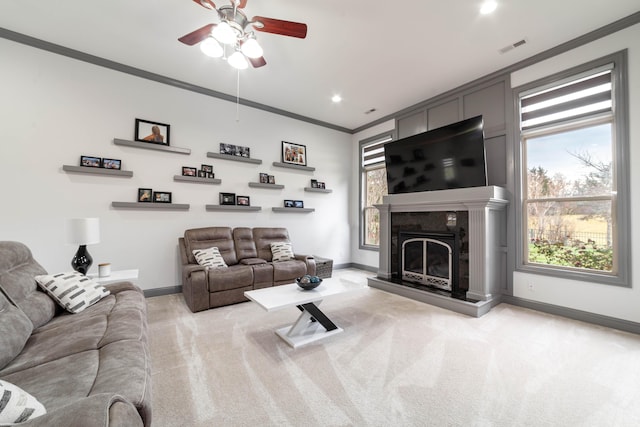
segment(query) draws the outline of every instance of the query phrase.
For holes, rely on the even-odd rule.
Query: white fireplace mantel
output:
[[[506,229],[505,211],[508,204],[507,192],[504,188],[495,186],[469,188],[388,195],[383,198],[383,203],[375,206],[380,211],[380,238],[378,278],[383,280],[391,278],[391,213],[398,212],[469,211],[469,288],[466,299],[482,302],[490,308],[493,302],[499,301],[499,286],[502,262],[504,255],[504,233]],[[452,308],[448,302],[445,308]],[[370,286],[381,287],[373,285],[370,279]]]

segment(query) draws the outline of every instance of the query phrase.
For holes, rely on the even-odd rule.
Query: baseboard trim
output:
[[[377,267],[369,266],[361,264],[355,263],[348,263],[344,264],[340,264],[339,266],[333,267],[337,269],[344,268],[353,268],[371,272],[376,273],[377,273],[378,269]]]
[[[540,302],[525,299],[507,295],[502,295],[501,300],[504,303],[535,310],[572,319],[636,334],[640,334],[640,323],[633,322],[625,320],[579,310]]]
[[[143,290],[145,298],[160,296],[174,294],[178,293],[182,293],[182,285],[172,286],[160,288],[147,289]]]

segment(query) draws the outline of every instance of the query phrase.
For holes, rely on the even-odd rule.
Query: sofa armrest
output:
[[[19,425],[33,427],[68,426],[98,427],[121,426],[141,427],[146,426],[134,405],[120,396],[107,393],[93,395],[76,401],[68,405],[51,410],[41,416]],[[151,419],[145,424],[149,427]]]
[[[210,308],[209,297],[208,270],[204,267],[196,264],[183,265],[183,274],[182,291],[187,305],[192,312],[202,311]]]
[[[142,293],[141,288],[131,282],[127,281],[120,281],[122,282],[117,282],[106,284],[105,283],[104,287],[109,290],[111,294],[116,294],[120,292],[130,290],[134,290]]]
[[[295,260],[299,260],[305,262],[306,267],[307,271],[307,274],[311,275],[315,275],[316,273],[316,266],[314,257],[310,255],[301,255],[298,254],[294,255]]]

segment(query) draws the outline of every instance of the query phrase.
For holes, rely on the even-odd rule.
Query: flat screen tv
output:
[[[385,159],[389,194],[405,193],[486,186],[487,180],[482,116],[478,116],[449,125],[389,143],[385,145]]]

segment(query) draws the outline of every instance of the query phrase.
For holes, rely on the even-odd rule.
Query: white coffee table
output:
[[[340,333],[344,330],[339,327],[328,318],[318,307],[325,297],[367,288],[366,285],[339,278],[327,278],[318,287],[312,290],[303,290],[295,283],[254,290],[245,292],[244,295],[267,311],[273,311],[296,306],[302,312],[293,325],[284,327],[275,331],[277,335],[294,348]]]

